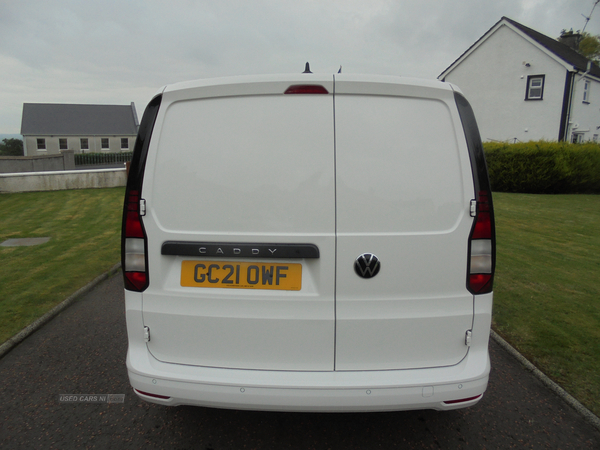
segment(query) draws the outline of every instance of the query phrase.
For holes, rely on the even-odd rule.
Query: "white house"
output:
[[[132,151],[136,138],[139,125],[135,106],[133,102],[129,105],[54,104],[28,103],[23,104],[23,110],[21,130],[23,137],[25,156],[29,156],[57,154],[62,150],[74,150],[75,153]]]
[[[474,109],[483,141],[515,141],[544,140],[580,142],[587,141],[597,141],[600,133],[600,68],[569,46],[507,18],[503,17],[439,76],[440,80],[455,84],[462,90]]]

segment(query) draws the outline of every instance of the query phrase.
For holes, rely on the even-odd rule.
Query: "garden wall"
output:
[[[60,154],[32,156],[0,156],[0,173],[12,173],[33,172],[54,171],[75,170],[74,150],[63,150]]]
[[[121,168],[86,170],[56,171],[0,174],[0,193],[14,193],[19,192],[42,191],[96,188],[105,188],[122,186],[126,186],[127,176],[126,167]]]

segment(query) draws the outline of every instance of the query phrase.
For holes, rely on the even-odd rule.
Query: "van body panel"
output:
[[[438,281],[449,283],[454,278],[464,279],[464,272],[458,264],[452,267],[444,266],[441,258],[436,258],[436,252],[424,250],[429,246],[438,245],[448,251],[465,252],[440,236],[416,237],[403,236],[391,244],[389,238],[379,236],[371,238],[366,245],[351,237],[338,237],[338,278],[349,280],[342,286],[336,285],[336,370],[371,370],[434,367],[456,364],[466,355],[468,348],[465,344],[465,333],[472,327],[473,313],[473,296],[457,290],[448,294],[439,288]],[[352,263],[356,257],[365,252],[373,252],[379,259],[381,268],[377,276],[370,279],[362,279],[356,275]],[[408,261],[400,261],[402,254],[420,255]]]
[[[333,99],[331,95],[283,96],[287,84],[274,92],[250,84],[235,87],[235,95],[214,98],[217,87],[187,89],[184,101],[177,90],[173,99],[167,89],[163,95],[162,109],[155,126],[156,141],[151,144],[143,193],[147,208],[146,230],[153,239],[149,240],[149,267],[153,280],[144,295],[144,324],[152,331],[148,349],[158,360],[172,363],[233,368],[272,370],[333,370],[334,339],[335,219],[333,133]],[[297,263],[302,264],[302,289],[298,292],[276,290],[214,289],[181,286],[182,261],[187,260],[220,262],[228,258],[161,255],[161,245],[168,241],[247,243],[312,244],[318,246],[320,257],[315,259],[277,260],[276,264]],[[238,262],[256,261],[240,258]]]
[[[392,77],[298,74],[199,80],[165,87],[142,122],[132,165],[135,181],[128,184],[124,214],[123,258],[124,272],[130,273],[125,295],[129,345],[127,363],[130,381],[141,399],[165,405],[187,404],[242,409],[305,411],[379,411],[428,408],[449,410],[477,404],[487,385],[489,370],[488,342],[493,294],[469,292],[472,232],[480,206],[473,199],[492,199],[475,120],[466,100],[448,83]],[[284,277],[292,263],[301,267],[301,283],[278,285],[279,268]],[[361,272],[354,263],[367,255],[378,258],[378,272]],[[245,282],[230,285],[235,268],[247,270]],[[278,247],[293,252],[276,257]]]
[[[426,98],[429,88],[385,89],[378,83],[361,83],[361,94],[342,94],[346,84],[336,77],[336,181],[337,221],[336,350],[336,370],[370,370],[436,367],[456,364],[466,355],[465,332],[471,328],[473,317],[472,295],[466,290],[464,282],[464,264],[467,258],[467,239],[473,220],[468,214],[473,192],[469,159],[460,157],[460,146],[455,131],[457,118],[451,115],[453,96],[451,92],[433,99]],[[354,260],[364,252],[377,255],[381,269],[375,277],[368,279],[358,277],[353,268]]]

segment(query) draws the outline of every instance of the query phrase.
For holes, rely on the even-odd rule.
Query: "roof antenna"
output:
[[[582,35],[584,33],[589,21],[590,21],[592,14],[593,13],[595,8],[600,1],[600,0],[596,0],[589,15],[588,16],[582,15],[586,20],[585,19],[585,24],[581,32]]]
[[[312,73],[310,69],[309,62],[306,62],[305,67],[305,71],[302,73]]]
[[[340,67],[338,71],[338,74],[341,74],[342,72],[342,67],[340,64]]]

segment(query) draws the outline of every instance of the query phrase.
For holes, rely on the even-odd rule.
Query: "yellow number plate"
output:
[[[181,271],[181,286],[190,287],[223,288],[254,289],[289,290],[301,290],[302,265],[297,263],[290,264],[274,263],[257,263],[222,261],[183,261]]]

